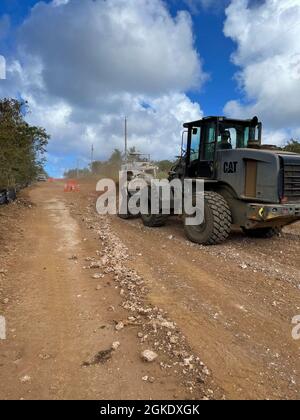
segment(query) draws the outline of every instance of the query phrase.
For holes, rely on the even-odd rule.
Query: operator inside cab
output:
[[[221,135],[221,141],[218,145],[218,149],[221,150],[232,150],[231,137],[230,131],[228,130],[224,130]]]

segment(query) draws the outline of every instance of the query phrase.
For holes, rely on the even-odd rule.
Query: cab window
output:
[[[191,146],[190,149],[190,162],[194,161],[199,159],[200,143],[201,135],[201,128],[197,127],[198,128],[192,128]]]
[[[206,129],[204,141],[204,160],[210,161],[214,161],[214,156],[216,132],[215,124],[211,124],[206,127]]]
[[[254,127],[242,125],[235,125],[233,126],[225,123],[220,126],[220,131],[218,136],[218,140],[217,149],[220,150],[232,149],[241,148],[247,148],[250,140],[259,140],[259,126]]]
[[[218,150],[226,150],[235,149],[237,146],[237,133],[235,128],[227,128],[227,129],[220,132],[218,136],[217,147]]]

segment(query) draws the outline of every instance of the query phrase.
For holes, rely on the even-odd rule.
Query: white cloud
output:
[[[56,6],[60,6],[68,3],[70,1],[68,0],[53,0],[53,5]]]
[[[185,11],[172,18],[162,0],[68,0],[56,0],[51,3],[39,2],[32,10],[30,15],[18,30],[17,45],[18,56],[10,58],[8,65],[8,80],[0,88],[1,96],[10,96],[18,94],[29,101],[32,111],[28,117],[31,122],[46,127],[52,138],[49,147],[52,166],[57,162],[62,166],[61,157],[70,154],[82,155],[85,159],[89,154],[90,146],[94,142],[97,158],[107,157],[114,147],[123,148],[123,119],[126,114],[129,119],[130,145],[135,145],[144,152],[151,153],[156,158],[171,157],[178,153],[182,123],[187,120],[200,118],[203,114],[198,104],[192,103],[184,92],[194,88],[199,89],[207,77],[202,68],[201,61],[194,45],[191,17]]]
[[[198,55],[193,46],[192,22],[188,14],[180,11],[175,18],[171,17],[161,0],[110,0],[106,1],[72,0],[58,7],[40,3],[35,6],[30,17],[22,26],[19,37],[20,45],[25,52],[39,57],[43,66],[43,77],[47,87],[52,93],[78,103],[95,101],[105,93],[127,91],[139,93],[158,94],[172,90],[184,90],[201,86],[205,78]]]
[[[233,39],[237,44],[237,49],[232,58],[233,62],[242,69],[237,75],[239,86],[245,97],[245,101],[232,100],[225,105],[225,113],[238,117],[247,117],[257,114],[265,123],[268,129],[274,131],[271,135],[278,143],[283,134],[287,138],[298,133],[300,125],[299,115],[300,103],[300,0],[266,0],[262,2],[251,2],[247,0],[232,0],[226,11],[227,16],[224,28],[225,35]]]

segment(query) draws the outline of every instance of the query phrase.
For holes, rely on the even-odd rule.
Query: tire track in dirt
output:
[[[297,288],[297,269],[290,277],[291,266],[283,267],[283,273],[269,268],[267,260],[263,265],[261,258],[255,250],[253,257],[256,265],[252,268],[250,264],[243,270],[238,264],[247,257],[245,248],[255,246],[255,241],[246,240],[242,250],[234,244],[244,240],[237,237],[230,243],[209,249],[188,244],[176,222],[158,230],[145,229],[138,220],[124,222],[115,218],[112,225],[133,254],[132,265],[147,278],[151,288],[151,300],[168,310],[171,315],[178,323],[196,352],[198,352],[211,370],[218,385],[222,387],[230,398],[298,398],[299,370],[299,346],[291,337],[291,319],[299,309],[299,292]],[[272,247],[277,245],[280,240],[272,241]],[[234,257],[230,252],[240,254]]]

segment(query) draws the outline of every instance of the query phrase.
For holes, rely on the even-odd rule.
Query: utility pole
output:
[[[91,172],[93,172],[93,168],[94,154],[94,146],[92,143],[91,150]]]
[[[125,117],[125,161],[127,164],[128,157],[128,153],[127,138],[127,117]]]
[[[77,159],[77,167],[76,171],[77,175],[77,180],[79,177],[79,159]]]

